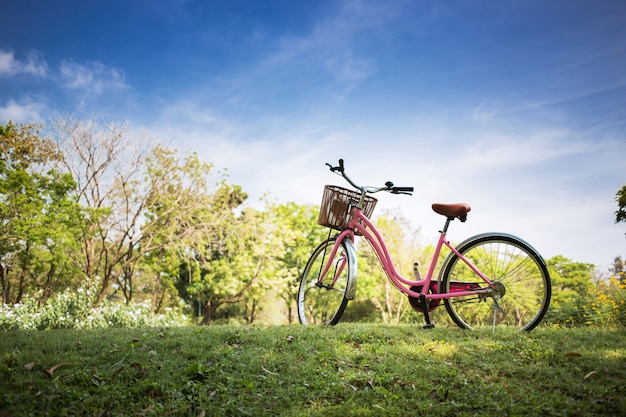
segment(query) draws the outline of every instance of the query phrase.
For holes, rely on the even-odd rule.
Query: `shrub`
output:
[[[553,292],[550,308],[546,317],[546,321],[552,324],[570,326],[626,326],[626,285],[616,278],[612,278],[606,281],[601,281],[585,294],[581,294],[571,289],[558,289]]]
[[[94,295],[89,290],[82,288],[76,291],[67,290],[52,297],[40,306],[36,301],[37,297],[33,297],[22,303],[11,306],[5,305],[0,305],[0,330],[37,330],[60,329],[90,329],[114,327],[122,328],[147,327],[168,327],[183,326],[189,324],[186,316],[173,309],[168,309],[162,314],[153,314],[149,303],[140,303],[127,305],[106,301],[97,307],[93,307]]]

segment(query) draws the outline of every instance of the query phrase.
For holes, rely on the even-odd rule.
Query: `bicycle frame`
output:
[[[354,207],[352,218],[347,229],[341,232],[337,238],[326,265],[318,281],[321,282],[331,268],[331,262],[334,258],[342,241],[347,237],[353,242],[355,238],[355,230],[358,230],[373,248],[390,282],[400,291],[411,297],[418,298],[422,296],[429,300],[443,299],[447,298],[489,294],[494,286],[493,282],[458,251],[446,238],[447,227],[450,219],[447,220],[446,227],[441,231],[435,251],[425,279],[411,280],[405,278],[396,270],[391,256],[382,236],[371,221],[365,216],[359,208]],[[473,290],[458,290],[442,293],[428,293],[439,256],[444,245],[463,262],[479,277],[487,284],[488,288]],[[345,258],[334,275],[331,285],[333,285],[345,266]],[[356,288],[356,283],[352,283],[352,287],[347,292],[347,299],[353,299]],[[421,287],[421,292],[417,292],[410,289],[415,286]]]

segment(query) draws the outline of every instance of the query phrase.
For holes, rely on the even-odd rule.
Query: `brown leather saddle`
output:
[[[461,222],[465,222],[467,219],[467,213],[471,211],[471,207],[467,204],[463,203],[450,204],[434,203],[432,206],[433,211],[450,219],[458,218]]]

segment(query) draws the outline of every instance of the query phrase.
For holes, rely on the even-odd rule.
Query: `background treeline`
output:
[[[227,323],[291,323],[297,320],[294,301],[300,272],[316,245],[328,235],[328,230],[317,225],[318,208],[294,203],[277,204],[267,198],[261,211],[246,205],[248,196],[240,186],[229,183],[227,175],[193,153],[182,153],[163,144],[149,132],[133,130],[121,123],[104,124],[96,120],[77,120],[67,117],[47,127],[9,123],[0,127],[0,328],[78,328]],[[553,281],[553,298],[546,322],[562,325],[626,325],[624,260],[617,256],[609,271],[598,271],[592,266],[558,256],[548,260]],[[372,253],[365,246],[361,252],[358,300],[350,304],[344,319],[358,321],[421,322],[421,315],[413,311],[407,300],[389,285]],[[410,276],[414,261],[425,265],[434,248],[418,245],[418,233],[398,211],[381,211],[375,220],[391,246],[399,270]],[[446,321],[444,309],[436,312],[435,320]]]

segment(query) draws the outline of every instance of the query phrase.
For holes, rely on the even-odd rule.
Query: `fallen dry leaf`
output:
[[[138,363],[133,363],[129,365],[130,368],[138,370],[137,371],[138,376],[145,376],[148,372],[143,366],[142,364]]]

